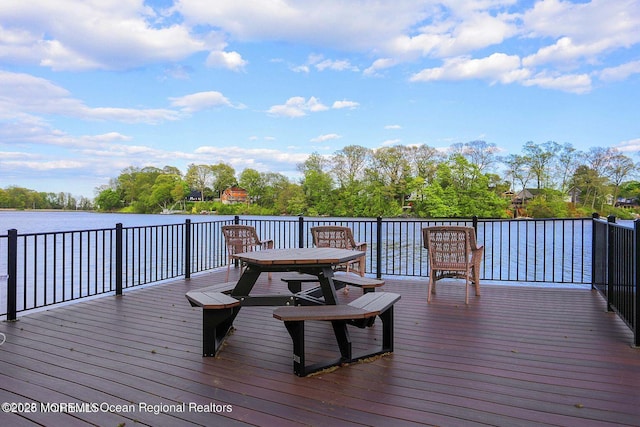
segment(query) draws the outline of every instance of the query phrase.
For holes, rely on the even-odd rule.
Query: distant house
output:
[[[582,192],[579,188],[575,187],[571,187],[568,192],[568,196],[566,200],[566,201],[570,203],[577,204],[581,201],[580,198]]]
[[[202,201],[202,195],[201,191],[195,190],[191,190],[188,196],[187,197],[187,201],[193,202],[198,201]]]
[[[247,203],[249,199],[248,192],[244,189],[234,186],[235,187],[230,187],[224,190],[221,195],[221,203],[226,204]]]
[[[637,198],[626,198],[618,197],[615,204],[615,207],[630,209],[636,208],[640,207],[640,206],[639,202]]]
[[[542,189],[525,188],[519,192],[513,197],[512,201],[513,205],[518,206],[523,206],[528,201],[532,199],[543,191]]]

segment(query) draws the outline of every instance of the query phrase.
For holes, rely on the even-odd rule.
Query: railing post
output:
[[[185,222],[184,243],[184,265],[185,279],[190,279],[191,273],[191,220],[187,218]]]
[[[633,261],[634,277],[634,293],[635,297],[633,302],[634,326],[633,330],[634,336],[634,340],[633,347],[640,347],[640,312],[639,314],[640,306],[640,219],[636,219],[634,222],[634,243],[633,247],[634,255]]]
[[[476,215],[475,214],[472,218],[472,225],[474,229],[476,236],[478,236],[478,216]]]
[[[240,223],[240,217],[237,215],[235,215],[234,219],[234,223],[235,225],[239,225]]]
[[[376,278],[379,279],[381,278],[382,262],[382,218],[377,216],[376,226],[377,224],[376,243]]]
[[[303,216],[299,216],[298,221],[298,247],[303,249],[304,245],[304,218]]]
[[[608,225],[607,228],[607,241],[606,245],[607,249],[607,282],[606,286],[607,292],[607,311],[612,311],[611,302],[613,291],[614,274],[615,270],[613,266],[615,262],[615,258],[613,250],[614,246],[613,242],[614,228],[609,225],[616,222],[616,217],[613,215],[609,215],[607,218]]]
[[[596,289],[597,261],[597,247],[598,235],[596,231],[596,225],[595,220],[599,219],[600,215],[595,211],[592,215],[592,223],[591,221],[592,228],[592,239],[591,262],[591,289]]]
[[[115,269],[116,295],[123,295],[123,229],[123,223],[116,223],[116,246],[115,250],[116,262]]]
[[[16,321],[17,317],[17,240],[17,229],[10,229],[8,232],[8,248],[7,265],[8,269],[7,288],[7,321]]]

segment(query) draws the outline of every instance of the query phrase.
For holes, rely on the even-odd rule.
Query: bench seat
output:
[[[372,278],[346,273],[336,273],[333,278],[336,287],[340,285],[350,285],[362,288],[363,289],[363,293],[374,292],[375,288],[383,286],[385,283],[385,281],[381,279]]]
[[[240,301],[221,291],[230,292],[233,288],[236,282],[227,282],[216,285],[187,292],[185,295],[192,307],[202,307],[203,317],[203,336],[202,340],[203,350],[203,356],[207,357],[216,355],[225,339],[232,328],[232,323],[240,308]]]
[[[305,376],[311,373],[330,367],[353,362],[393,351],[393,305],[401,298],[398,294],[386,292],[370,292],[363,295],[346,305],[294,306],[280,307],[274,310],[273,317],[283,321],[293,341],[294,363],[294,373],[299,376]],[[304,321],[331,321],[341,355],[341,358],[329,362],[306,366],[305,360]],[[382,347],[364,354],[352,355],[351,342],[347,328],[347,324],[363,328],[370,324],[367,319],[374,318],[378,315],[382,321]]]
[[[373,292],[376,288],[384,285],[385,281],[381,279],[370,278],[348,273],[337,273],[333,275],[333,280],[336,290],[343,288],[349,285],[362,288],[364,293]],[[301,291],[302,283],[310,283],[319,282],[318,277],[307,274],[287,274],[280,279],[287,283],[289,288],[292,293],[297,293]]]
[[[228,295],[221,292],[210,291],[205,288],[193,291],[187,292],[186,297],[193,307],[201,307],[206,310],[209,309],[221,309],[233,307],[240,305],[240,301]]]

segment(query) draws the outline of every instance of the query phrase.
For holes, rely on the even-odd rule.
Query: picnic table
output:
[[[237,258],[246,265],[238,281],[219,284],[206,288],[188,292],[186,296],[193,306],[203,307],[203,356],[214,356],[232,327],[234,320],[243,306],[281,306],[274,313],[274,317],[283,321],[294,342],[294,372],[299,375],[305,375],[321,367],[306,368],[304,362],[304,320],[331,321],[341,354],[340,359],[320,367],[357,360],[351,353],[351,343],[347,329],[347,323],[363,328],[371,324],[370,319],[379,315],[383,321],[383,352],[392,351],[392,306],[399,299],[399,295],[387,293],[367,293],[348,304],[338,305],[333,267],[362,256],[363,252],[345,249],[326,248],[296,248],[292,249],[270,249],[237,254]],[[291,293],[263,294],[251,293],[261,273],[296,272],[317,277],[319,286],[304,291],[300,289],[289,289]],[[377,351],[364,356],[381,353]]]

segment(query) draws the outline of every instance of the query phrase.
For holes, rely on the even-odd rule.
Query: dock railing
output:
[[[536,283],[541,284],[592,285],[592,255],[592,218],[564,219],[443,219],[381,218],[367,219],[283,217],[237,217],[207,222],[186,221],[180,224],[128,227],[117,224],[114,228],[91,230],[19,234],[15,228],[0,236],[0,276],[5,276],[6,289],[0,289],[0,315],[14,321],[17,313],[109,293],[120,295],[126,289],[192,275],[226,266],[227,258],[221,226],[232,223],[254,225],[260,237],[273,239],[276,248],[312,246],[310,228],[319,225],[343,225],[352,228],[355,240],[367,242],[366,273],[380,277],[428,277],[429,269],[427,254],[422,245],[422,227],[434,225],[469,225],[476,229],[478,243],[485,246],[481,269],[481,279],[487,281]]]
[[[616,313],[627,324],[634,334],[633,345],[640,348],[640,333],[639,329],[640,315],[638,309],[640,305],[640,220],[634,221],[633,226],[618,224],[615,217],[611,216],[604,220],[594,214],[593,223],[593,287],[607,300],[607,309]]]

